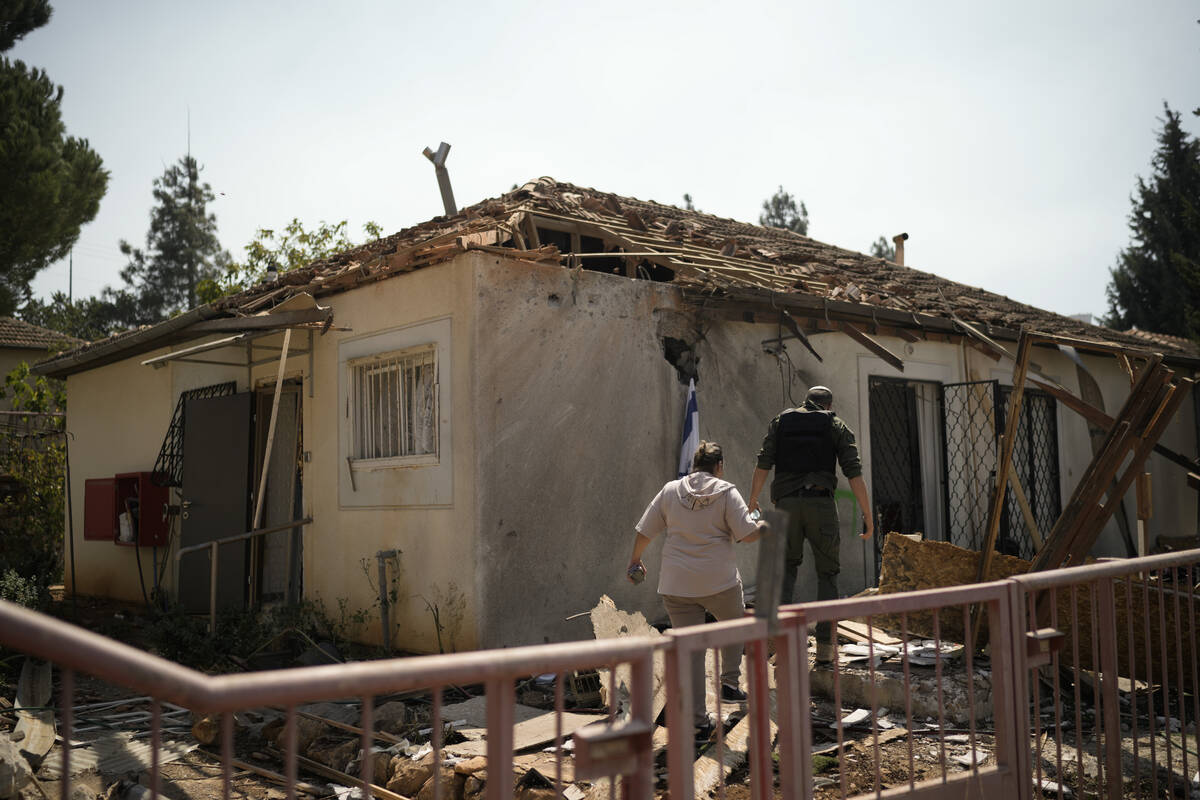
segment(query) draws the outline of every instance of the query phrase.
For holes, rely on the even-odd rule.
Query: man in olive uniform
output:
[[[759,453],[748,502],[751,512],[758,507],[758,497],[772,468],[776,471],[771,486],[771,498],[777,508],[789,514],[786,562],[780,603],[791,603],[798,569],[802,562],[804,540],[808,541],[813,554],[818,581],[817,600],[829,600],[838,598],[837,577],[840,570],[840,542],[838,517],[834,496],[837,485],[835,461],[847,479],[865,520],[864,540],[874,536],[874,526],[854,432],[832,412],[832,392],[825,386],[814,386],[809,391],[802,407],[785,410],[771,421]],[[832,625],[825,621],[817,625],[817,662],[829,662],[833,653]]]

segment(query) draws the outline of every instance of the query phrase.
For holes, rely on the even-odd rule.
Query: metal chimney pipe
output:
[[[445,164],[450,148],[449,144],[442,141],[436,153],[427,147],[422,152],[434,165],[446,216],[453,216],[457,214],[457,210],[448,173]]]
[[[904,266],[904,243],[910,236],[905,232],[897,235],[892,238],[895,248],[895,254],[894,263],[900,266]]]

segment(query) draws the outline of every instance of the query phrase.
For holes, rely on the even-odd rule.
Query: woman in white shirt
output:
[[[741,618],[745,611],[742,585],[733,550],[733,543],[757,541],[764,523],[752,519],[744,500],[734,485],[722,479],[724,472],[721,447],[713,442],[701,442],[693,458],[693,471],[685,477],[666,483],[650,503],[635,528],[636,536],[628,571],[631,582],[636,572],[646,572],[641,557],[651,540],[665,532],[658,589],[674,629],[705,623],[706,612],[721,620]],[[740,688],[741,644],[721,649],[721,700],[728,702],[744,702],[745,694]],[[712,729],[712,721],[706,710],[703,653],[693,660],[693,710],[697,729],[703,734]]]

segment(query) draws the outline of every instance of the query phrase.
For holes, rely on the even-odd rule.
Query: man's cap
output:
[[[827,387],[818,385],[810,388],[807,393],[806,399],[823,406],[829,406],[832,402],[833,396],[831,390]]]

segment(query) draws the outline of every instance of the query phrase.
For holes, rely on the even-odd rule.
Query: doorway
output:
[[[872,483],[871,491],[875,513],[875,561],[877,578],[880,570],[883,540],[888,532],[920,533],[929,538],[942,538],[944,527],[941,484],[943,451],[939,399],[940,383],[870,375],[868,385],[870,448]]]
[[[285,381],[281,388],[277,417],[265,484],[261,528],[275,527],[302,518],[302,463],[303,443],[302,420],[302,382],[295,379]],[[295,528],[264,535],[251,540],[250,596],[252,604],[298,601],[302,594],[303,541],[300,529]],[[255,391],[257,425],[255,433],[255,476],[261,476],[266,450],[268,430],[275,393],[274,382]],[[251,491],[257,491],[257,479]]]

